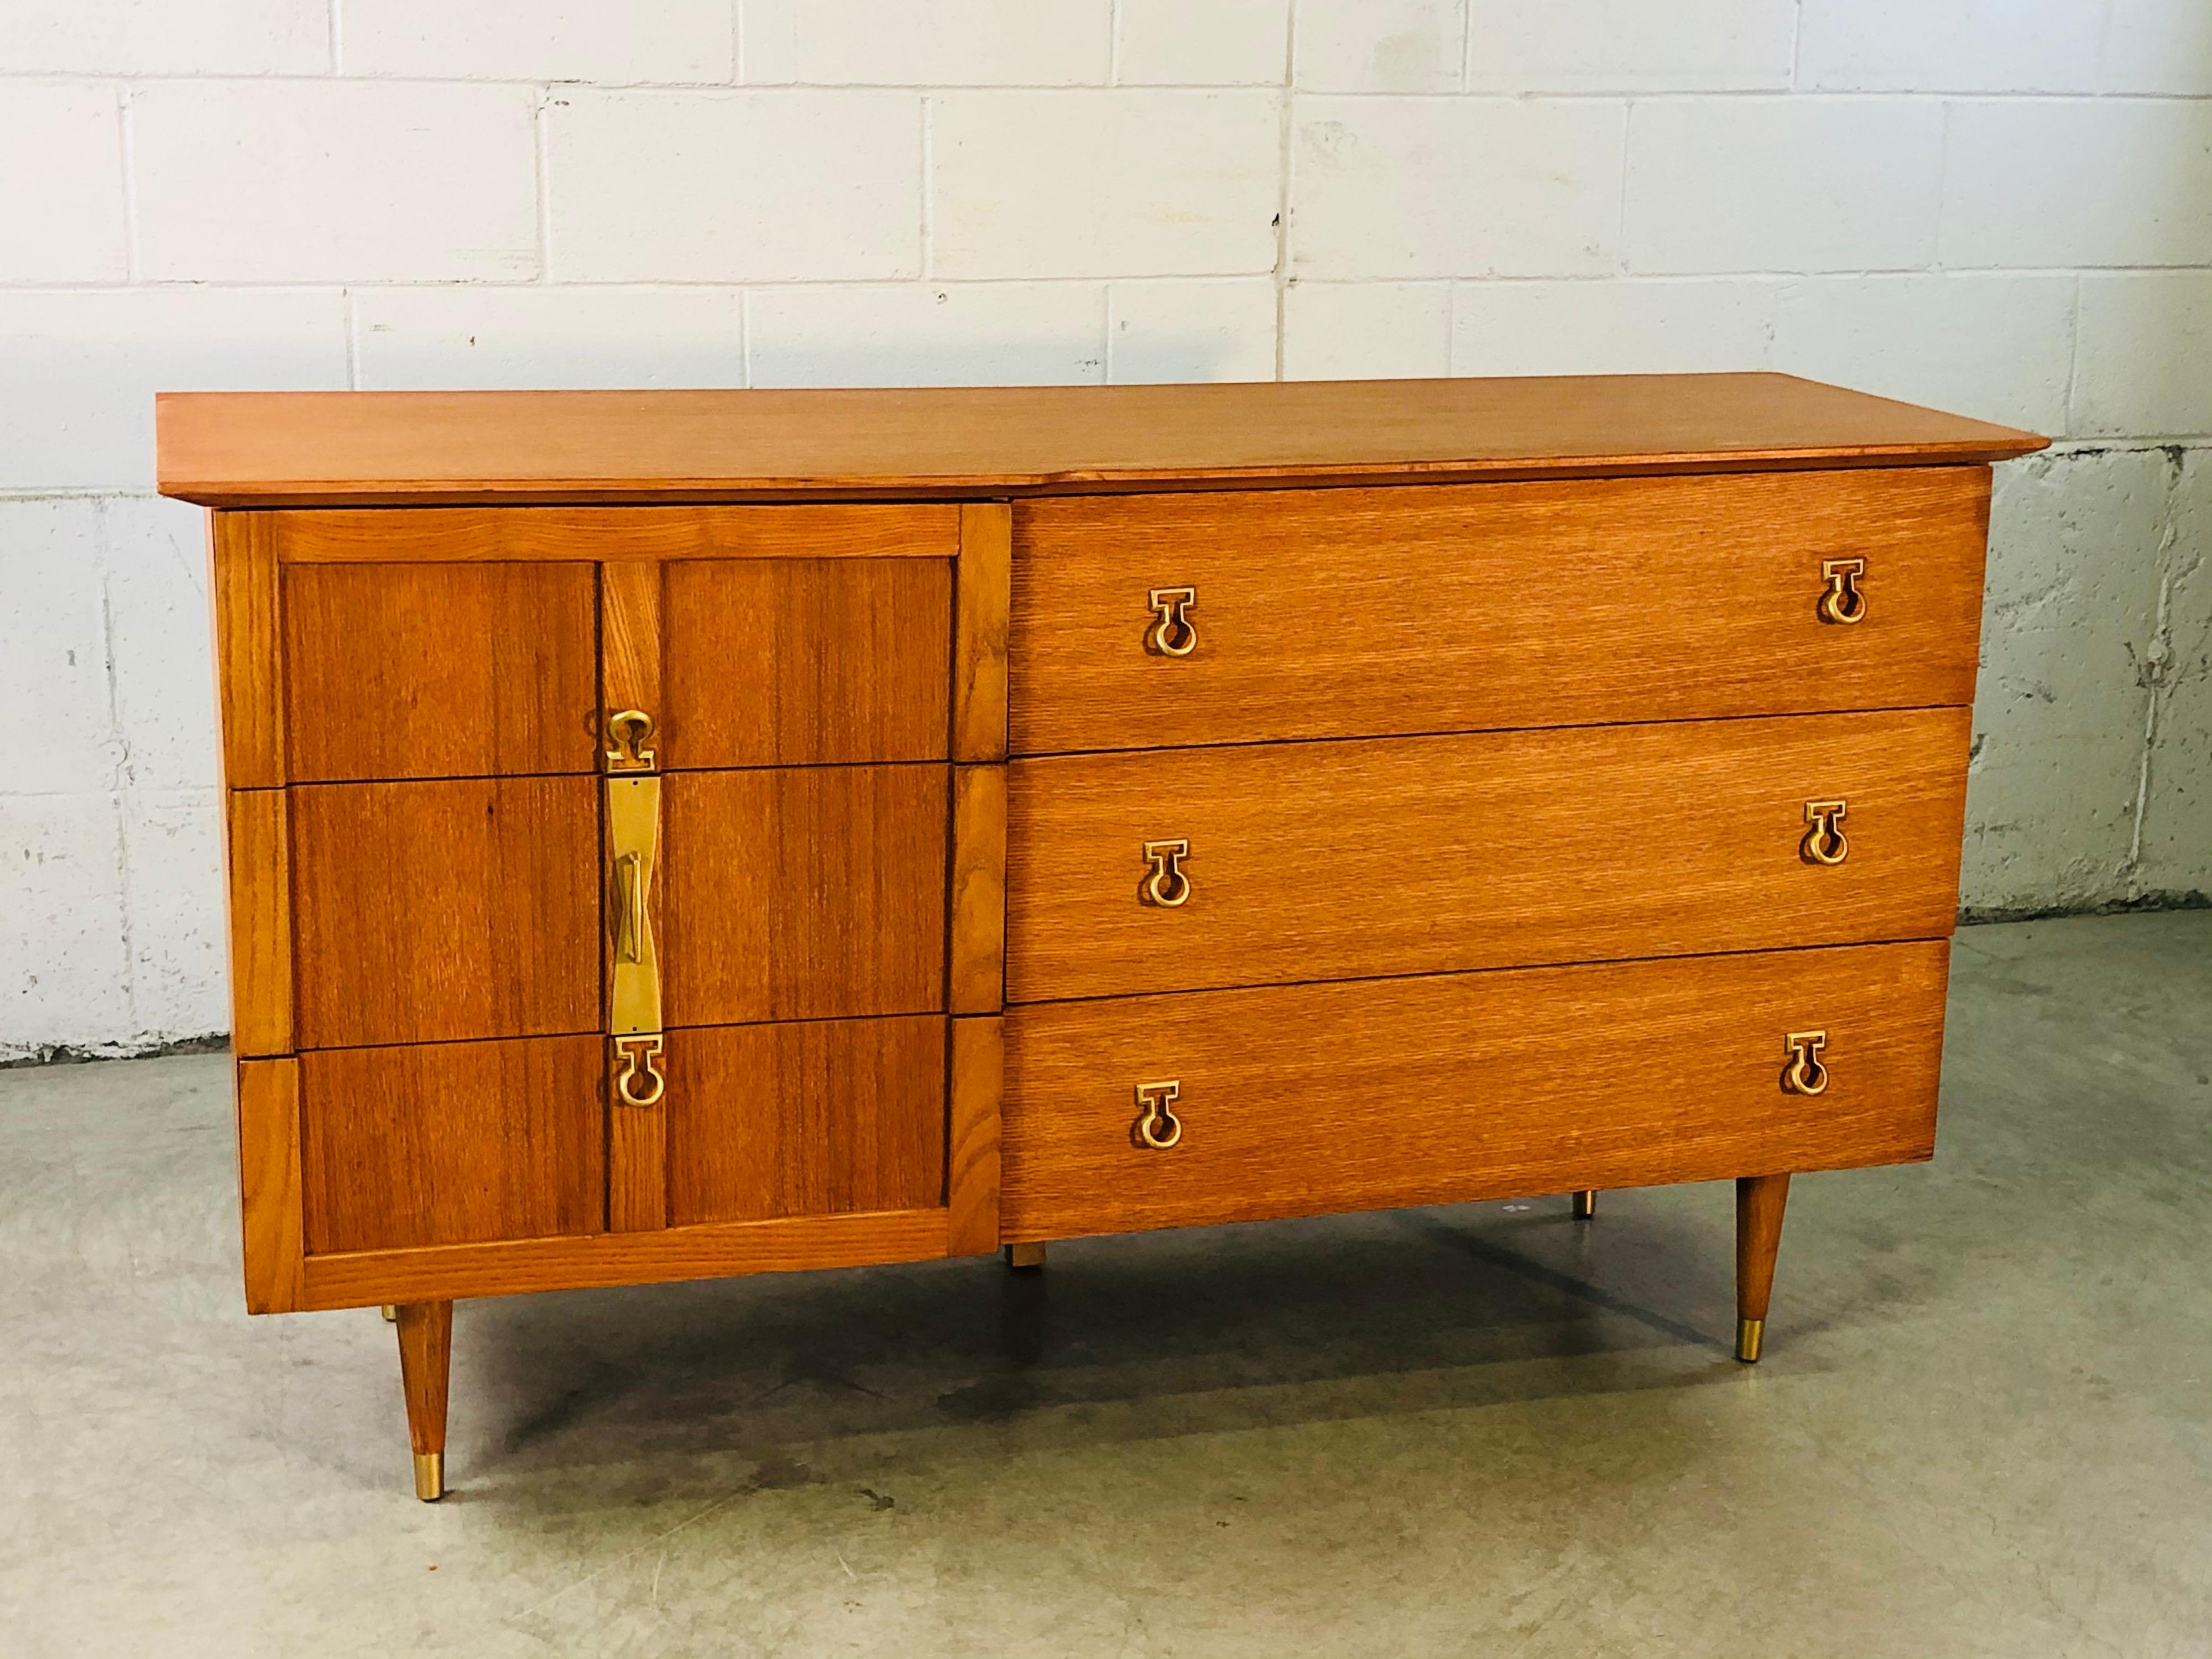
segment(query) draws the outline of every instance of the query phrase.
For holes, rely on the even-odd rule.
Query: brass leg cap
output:
[[[1765,1320],[1739,1319],[1736,1342],[1736,1358],[1744,1364],[1756,1364],[1760,1358]]]
[[[380,1310],[382,1318],[386,1322],[397,1323],[398,1310],[394,1304],[382,1304]]]
[[[445,1493],[442,1452],[415,1453],[413,1460],[416,1496],[422,1501],[431,1502],[439,1500]]]
[[[1577,1219],[1588,1219],[1594,1216],[1596,1193],[1595,1189],[1577,1190],[1572,1195],[1572,1216]]]
[[[1043,1267],[1046,1258],[1046,1244],[1039,1243],[1010,1243],[1004,1247],[1004,1258],[1009,1267],[1017,1269],[1033,1269]]]

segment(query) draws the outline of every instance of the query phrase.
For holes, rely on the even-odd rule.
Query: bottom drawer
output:
[[[1923,942],[1186,994],[1024,1007],[1008,1014],[1001,1200],[1004,1236],[1020,1240],[1918,1160],[1933,1154],[1948,943]],[[1173,1082],[1181,1139],[1158,1151],[1138,1139],[1138,1085]],[[1784,1087],[1788,1036],[1823,1031],[1826,1085],[1815,1095]]]

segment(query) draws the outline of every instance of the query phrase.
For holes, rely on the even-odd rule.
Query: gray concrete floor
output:
[[[248,1321],[240,1304],[225,1060],[216,1055],[0,1073],[0,1655],[1332,1655],[2204,1656],[2212,1645],[2212,913],[2180,913],[1973,928],[1957,946],[1941,1149],[1933,1166],[1802,1177],[1791,1200],[1765,1364],[1733,1364],[1729,1191],[1723,1185],[1608,1194],[1580,1227],[1559,1199],[1066,1244],[1040,1279],[985,1261],[463,1304],[457,1316],[450,1498],[412,1500],[392,1334],[372,1310]]]

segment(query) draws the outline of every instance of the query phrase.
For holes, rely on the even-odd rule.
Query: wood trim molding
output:
[[[1000,1245],[1000,1121],[1005,1073],[1004,1020],[994,1014],[950,1020],[950,1114],[947,1171],[949,1218],[947,1253],[951,1255],[988,1254]]]
[[[211,595],[217,657],[224,783],[232,789],[274,787],[288,781],[283,684],[283,647],[276,538],[271,513],[224,511],[210,515]]]
[[[1003,501],[964,504],[960,509],[960,550],[956,568],[955,629],[952,670],[952,759],[963,763],[1003,762],[1008,754],[1007,658],[1011,598],[1012,507]]]
[[[947,1253],[947,1210],[931,1208],[700,1224],[647,1232],[623,1232],[307,1256],[301,1305],[317,1310],[575,1288],[593,1288],[835,1266],[867,1265],[941,1258]]]
[[[283,513],[278,529],[278,556],[285,562],[317,563],[492,561],[590,561],[604,564],[656,563],[673,559],[905,557],[946,558],[956,550],[960,508],[951,502],[716,506],[588,506],[426,507],[399,514],[378,509],[338,508]]]
[[[233,1016],[233,1053],[244,1057],[289,1054],[295,1047],[294,928],[291,910],[289,795],[282,789],[231,790],[227,795],[225,848]]]
[[[304,1255],[301,1158],[299,1062],[293,1058],[240,1060],[235,1067],[235,1102],[239,1142],[244,1278],[249,1313],[296,1311],[306,1305],[302,1272]]]

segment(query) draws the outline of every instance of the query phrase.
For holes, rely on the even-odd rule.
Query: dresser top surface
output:
[[[2038,435],[1778,374],[1736,374],[1103,386],[820,390],[162,393],[157,400],[160,487],[163,493],[218,507],[949,497],[1230,487],[1256,488],[1996,461],[2044,447]]]

